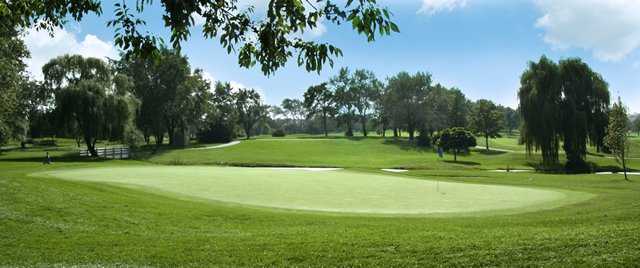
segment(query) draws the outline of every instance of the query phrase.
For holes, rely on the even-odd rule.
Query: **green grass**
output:
[[[193,198],[256,206],[286,209],[347,213],[394,214],[440,214],[496,211],[502,213],[507,212],[519,212],[535,209],[545,209],[583,200],[590,196],[576,192],[476,184],[467,184],[421,180],[404,177],[341,170],[333,171],[319,171],[260,168],[215,167],[193,166],[134,166],[134,167],[78,169],[62,170],[32,174],[36,177],[49,176],[64,179],[106,183],[148,191],[174,195],[183,198]]]
[[[497,148],[512,148],[518,152],[486,151],[479,149],[474,149],[469,155],[462,155],[458,157],[459,162],[453,162],[453,155],[447,154],[441,160],[431,148],[417,148],[409,143],[406,139],[378,138],[355,138],[351,139],[335,137],[328,139],[313,137],[305,138],[264,139],[243,140],[240,144],[225,148],[206,150],[168,150],[151,157],[149,161],[162,164],[212,164],[254,166],[298,166],[360,168],[398,168],[444,170],[457,170],[461,169],[472,170],[482,169],[486,170],[510,168],[515,169],[532,169],[540,160],[538,155],[529,156],[523,152],[525,147],[517,144],[516,138],[503,138],[491,141],[503,145]],[[588,160],[603,168],[611,168],[619,166],[614,159],[596,155],[589,155]],[[640,168],[640,159],[631,159],[628,167],[635,168]]]
[[[583,192],[592,195],[590,199],[553,208],[511,214],[463,215],[448,217],[392,217],[364,214],[323,213],[265,208],[204,200],[183,195],[93,181],[60,179],[46,176],[29,176],[38,172],[71,172],[78,169],[92,168],[117,170],[126,167],[165,168],[145,161],[94,161],[67,156],[70,148],[54,148],[54,165],[41,165],[43,149],[15,150],[0,153],[0,266],[85,266],[89,267],[140,266],[174,267],[237,266],[361,266],[419,266],[636,266],[640,261],[640,177],[632,177],[632,182],[625,182],[620,175],[553,175],[534,173],[496,173],[484,170],[525,161],[524,154],[473,152],[461,159],[479,164],[456,164],[428,158],[435,154],[378,139],[354,140],[336,139],[332,142],[252,141],[220,150],[164,151],[150,160],[157,163],[178,159],[183,164],[223,161],[248,165],[261,163],[326,166],[346,166],[359,173],[381,174],[377,168],[400,166],[424,167],[408,172],[405,176],[420,180],[533,188],[557,191]],[[610,158],[593,158],[603,164],[614,164]],[[254,144],[254,150],[242,144]]]

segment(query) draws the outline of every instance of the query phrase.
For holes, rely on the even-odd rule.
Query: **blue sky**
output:
[[[536,60],[544,54],[556,60],[569,57],[580,57],[608,80],[613,97],[620,95],[632,112],[640,112],[640,75],[640,15],[640,0],[508,0],[382,0],[381,4],[390,8],[394,14],[393,20],[399,25],[401,32],[370,43],[352,31],[349,25],[337,26],[325,23],[320,30],[306,34],[306,38],[333,43],[343,50],[345,56],[337,59],[333,69],[327,68],[319,74],[308,73],[292,62],[270,77],[264,76],[258,68],[246,69],[238,67],[236,54],[228,55],[215,40],[204,39],[200,33],[200,25],[193,28],[191,39],[183,45],[183,51],[189,58],[193,68],[202,68],[214,80],[232,81],[236,85],[260,89],[268,104],[279,104],[283,98],[301,98],[306,87],[325,81],[341,67],[370,69],[382,80],[400,71],[416,72],[425,71],[432,74],[435,82],[460,88],[472,100],[483,98],[517,108],[517,90],[519,86],[519,77],[529,61]],[[111,1],[104,1],[102,16],[89,15],[80,23],[71,23],[51,38],[45,33],[29,31],[25,39],[32,52],[32,59],[27,62],[34,77],[40,77],[39,68],[51,57],[66,53],[79,53],[86,56],[115,57],[118,49],[113,46],[113,30],[106,27],[106,21],[112,17],[113,9]],[[160,20],[161,9],[156,6],[145,11],[149,32],[168,38],[168,33]],[[260,0],[243,0],[261,10],[265,4]]]

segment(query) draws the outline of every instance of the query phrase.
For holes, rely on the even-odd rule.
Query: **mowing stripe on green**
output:
[[[461,183],[440,182],[379,174],[373,174],[343,170],[335,171],[317,171],[255,168],[186,166],[138,166],[134,167],[100,168],[63,170],[35,174],[40,175],[44,174],[63,179],[102,182],[186,196],[247,205],[288,209],[336,212],[384,214],[415,214],[480,212],[499,210],[520,210],[525,211],[555,207],[569,200],[572,193],[564,191],[518,187]]]

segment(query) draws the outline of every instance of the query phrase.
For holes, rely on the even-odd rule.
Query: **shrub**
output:
[[[198,141],[204,143],[224,143],[232,141],[235,137],[234,128],[232,124],[216,123],[208,126],[197,134]]]
[[[272,137],[284,137],[286,134],[284,130],[282,129],[278,129],[276,130],[272,133]]]
[[[134,126],[128,124],[125,128],[123,140],[124,144],[128,145],[130,148],[134,149],[145,142],[143,134]]]
[[[417,142],[417,146],[422,147],[430,147],[431,145],[431,138],[426,133],[424,134],[421,133],[417,138],[416,140]]]
[[[443,148],[444,150],[452,152],[454,155],[454,161],[457,161],[457,156],[459,153],[468,151],[468,147],[474,147],[477,145],[476,140],[472,133],[461,127],[453,127],[455,128],[446,129],[437,134],[437,145]]]

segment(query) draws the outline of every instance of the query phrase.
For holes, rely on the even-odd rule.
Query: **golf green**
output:
[[[384,214],[419,214],[468,213],[494,211],[512,211],[517,212],[551,208],[585,199],[587,194],[567,191],[466,183],[456,183],[414,179],[398,176],[342,170],[320,170],[223,167],[188,166],[137,166],[133,167],[71,169],[34,174],[38,176],[45,175],[68,180],[78,180],[113,184],[166,194],[254,206],[288,209],[333,212]]]

